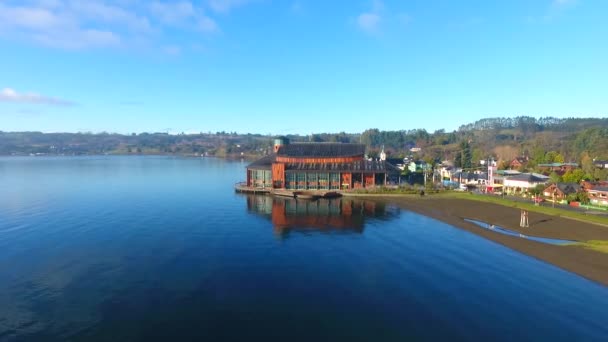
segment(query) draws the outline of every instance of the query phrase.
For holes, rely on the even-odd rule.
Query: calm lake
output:
[[[99,157],[0,157],[0,341],[27,340],[45,341],[64,340],[142,341],[201,340],[401,341],[406,340],[565,340],[605,340],[608,335],[608,288],[441,222],[393,206],[347,199],[307,201],[235,194],[233,184],[244,179],[246,162],[165,157]]]

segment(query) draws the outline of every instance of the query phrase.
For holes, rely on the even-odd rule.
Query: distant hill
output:
[[[450,132],[439,130],[431,133],[423,129],[407,129],[391,131],[368,129],[361,133],[316,133],[309,135],[287,135],[293,141],[336,142],[359,142],[365,144],[371,157],[377,157],[383,147],[391,158],[400,158],[411,156],[431,162],[442,160],[475,162],[491,157],[497,160],[509,161],[518,156],[524,156],[538,163],[546,160],[545,156],[550,151],[567,161],[579,162],[583,157],[608,159],[608,118],[538,118],[521,116],[512,118],[488,118],[460,126],[457,130]],[[272,143],[272,137],[258,134],[238,134],[225,132],[171,135],[164,133],[147,133],[127,135],[118,134],[14,132],[0,132],[0,155],[37,154],[178,154],[230,156],[256,156],[268,153]],[[419,152],[409,152],[412,147],[421,148]]]

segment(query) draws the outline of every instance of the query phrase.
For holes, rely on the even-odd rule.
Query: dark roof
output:
[[[292,143],[280,147],[277,153],[278,156],[295,157],[340,157],[363,156],[365,152],[365,145],[361,144],[343,143]]]
[[[253,162],[247,166],[247,168],[260,169],[265,169],[270,170],[275,159],[275,155],[273,153],[272,155],[268,155],[261,158]]]
[[[578,167],[578,163],[559,163],[555,162],[557,163],[543,163],[536,165],[539,167],[558,167],[567,166]]]
[[[387,158],[386,161],[387,162],[394,165],[399,164],[404,164],[404,162],[403,158]]]
[[[541,183],[545,182],[549,179],[548,178],[544,178],[533,175],[532,174],[522,173],[522,174],[506,177],[506,179],[510,180],[519,181],[523,181],[533,183]]]
[[[576,193],[576,192],[580,191],[581,187],[579,184],[575,183],[557,183],[556,186],[561,192],[567,195],[568,194]]]
[[[468,172],[464,171],[465,172],[457,172],[452,175],[452,179],[458,179],[470,181],[475,180],[488,180],[488,176],[487,173],[483,173],[479,174],[479,173]]]
[[[285,164],[285,168],[286,172],[293,171],[324,172],[361,172],[370,173],[399,172],[401,171],[391,164],[383,161],[376,161],[361,160],[349,163],[289,163]]]
[[[607,192],[608,192],[608,187],[594,187],[594,188],[587,190],[590,191]]]

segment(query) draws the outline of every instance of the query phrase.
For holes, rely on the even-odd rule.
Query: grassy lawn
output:
[[[531,212],[536,212],[554,216],[559,216],[587,222],[600,223],[598,224],[608,225],[608,218],[584,213],[567,210],[560,208],[555,208],[543,206],[537,206],[532,203],[514,201],[510,199],[504,199],[501,197],[497,197],[481,195],[477,195],[464,192],[442,192],[444,193],[434,194],[433,197],[453,198],[477,201],[497,204],[516,208],[525,209]],[[602,248],[608,248],[608,243],[607,245]]]
[[[600,240],[591,240],[586,242],[578,243],[576,245],[584,247],[584,248],[593,250],[604,253],[608,253],[608,241]]]

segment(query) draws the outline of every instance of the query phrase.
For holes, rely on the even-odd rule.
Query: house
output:
[[[517,175],[521,174],[522,173],[516,170],[497,170],[496,173],[498,175],[505,177]]]
[[[554,183],[549,186],[543,190],[543,195],[546,197],[551,198],[557,201],[565,200],[568,195],[576,193],[582,190],[582,188],[579,184],[573,183]]]
[[[608,168],[608,160],[593,160],[593,162],[594,166],[601,169],[605,169]]]
[[[548,163],[544,164],[538,164],[538,168],[543,172],[555,172],[561,175],[565,173],[574,169],[578,168],[578,163]]]
[[[603,186],[601,187],[598,186],[587,191],[589,199],[591,204],[601,206],[608,206],[608,187]]]
[[[524,157],[517,157],[511,161],[509,165],[510,169],[518,169],[525,165],[528,161],[528,158]]]
[[[487,173],[473,172],[459,171],[455,173],[451,177],[452,182],[461,184],[472,185],[487,185],[488,176]]]
[[[540,174],[532,173],[520,173],[522,174],[506,177],[504,178],[503,185],[506,192],[513,193],[525,193],[532,189],[541,184],[545,184],[549,181],[549,177]]]
[[[365,145],[361,144],[341,143],[296,143],[290,144],[288,139],[284,138],[275,139],[273,153],[262,158],[252,163],[247,166],[247,187],[269,189],[327,190],[363,188],[386,185],[391,178],[398,178],[399,170],[391,164],[379,159],[373,160],[365,160]]]
[[[581,186],[585,192],[586,191],[598,187],[608,187],[608,181],[589,181],[585,180],[581,182]]]

